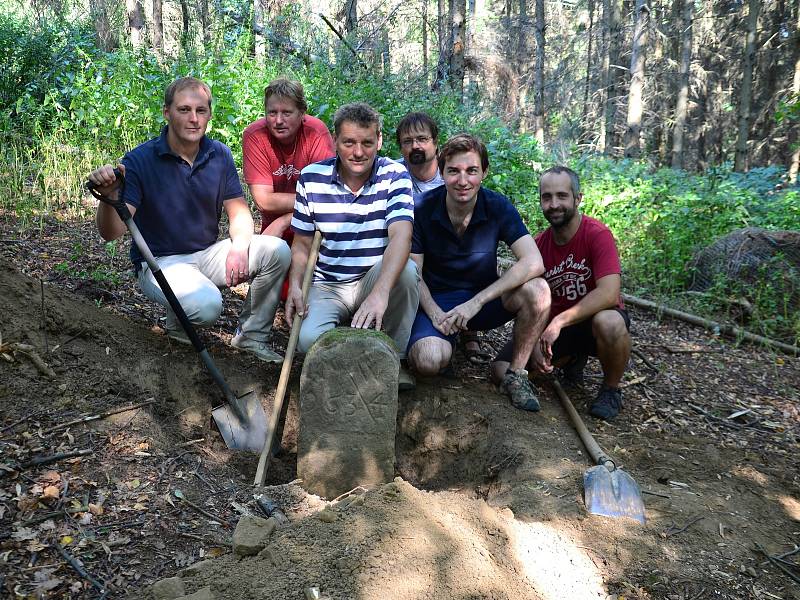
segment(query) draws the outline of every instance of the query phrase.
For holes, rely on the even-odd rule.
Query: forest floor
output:
[[[689,325],[632,309],[635,354],[625,378],[625,409],[612,424],[585,418],[597,440],[643,488],[648,523],[588,515],[583,502],[582,474],[591,464],[548,382],[539,382],[543,411],[535,414],[515,410],[487,381],[484,370],[457,356],[455,377],[420,381],[416,391],[400,394],[396,448],[398,480],[355,501],[330,503],[307,493],[294,481],[300,360],[295,361],[282,451],[270,466],[265,493],[280,504],[292,523],[272,536],[268,552],[241,560],[231,553],[231,534],[240,515],[255,508],[252,484],[258,457],[229,451],[210,426],[207,407],[216,390],[191,349],[170,342],[159,325],[162,312],[138,293],[122,246],[113,257],[99,241],[91,223],[50,222],[23,230],[12,217],[0,217],[0,596],[41,598],[149,598],[148,585],[183,571],[188,593],[209,584],[218,598],[303,598],[307,586],[318,586],[329,599],[513,598],[800,599],[800,360],[750,345],[737,345]],[[226,311],[216,326],[200,334],[235,390],[256,390],[269,412],[281,365],[265,365],[227,347],[243,291],[226,292]],[[592,359],[586,389],[567,389],[581,415],[599,380],[598,364]],[[283,351],[289,332],[278,315],[273,345]],[[331,522],[314,514],[330,504],[336,518]],[[489,333],[487,342],[499,347],[507,331]],[[190,576],[184,569],[210,558]],[[102,418],[68,424],[95,414]]]

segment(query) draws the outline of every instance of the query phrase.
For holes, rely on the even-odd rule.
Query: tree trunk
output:
[[[601,61],[600,86],[598,102],[598,109],[601,116],[599,120],[599,128],[597,142],[597,150],[602,153],[605,153],[606,147],[606,127],[607,123],[606,118],[607,110],[608,88],[610,77],[610,63],[609,54],[610,44],[609,17],[611,0],[603,0],[603,17],[601,23],[601,39],[602,47],[600,51]]]
[[[797,22],[794,37],[794,48],[795,58],[793,84],[792,88],[793,94],[792,100],[795,102],[800,102],[800,5],[797,8]],[[789,182],[793,184],[797,181],[798,173],[800,170],[800,135],[798,135],[798,127],[790,127],[789,141],[792,152],[790,159],[789,176]]]
[[[144,11],[140,0],[126,0],[126,6],[128,18],[128,22],[130,33],[130,41],[133,48],[138,50],[144,43]]]
[[[266,59],[266,48],[267,44],[264,34],[264,28],[266,21],[266,11],[265,0],[253,0],[253,11],[252,28],[253,44],[252,51],[257,62],[263,64]]]
[[[742,81],[739,98],[739,115],[738,130],[735,154],[734,171],[743,172],[747,170],[747,145],[750,127],[752,90],[752,79],[756,48],[756,38],[758,17],[761,5],[761,0],[749,0],[748,5],[747,31],[742,70]]]
[[[452,47],[450,37],[449,16],[452,12],[452,8],[453,0],[437,0],[437,18],[438,40],[438,52],[437,69],[436,74],[432,88],[435,91],[439,90],[444,82],[449,78],[448,69]]]
[[[358,29],[357,0],[345,0],[346,3],[344,8],[345,16],[345,30],[347,34],[352,34]]]
[[[535,139],[542,145],[544,141],[544,67],[545,45],[545,27],[544,0],[536,0],[535,7],[535,26],[536,48],[534,79],[534,110],[533,127]]]
[[[428,0],[421,0],[422,35],[422,49],[423,69],[424,79],[426,87],[428,82]]]
[[[589,103],[591,82],[592,60],[592,47],[594,20],[595,4],[594,0],[588,0],[589,17],[587,50],[586,71],[584,94],[582,113],[582,127],[584,131],[588,130],[588,125]]]
[[[606,88],[604,112],[605,130],[604,155],[613,155],[615,144],[615,126],[616,106],[618,90],[617,86],[621,40],[620,22],[621,0],[606,0],[606,28],[608,32],[608,45],[605,88]]]
[[[190,17],[188,4],[188,0],[180,0],[181,13],[182,19],[181,48],[184,53],[188,53],[190,44]]]
[[[647,33],[649,10],[644,0],[636,0],[634,37],[632,42],[631,63],[631,74],[628,98],[627,127],[624,139],[625,151],[625,156],[635,158],[640,155],[640,135],[643,110],[643,92],[645,73],[645,51],[647,44]]]
[[[163,19],[162,12],[163,4],[162,0],[153,0],[152,9],[153,31],[153,46],[156,53],[159,57],[163,56]]]
[[[208,50],[211,43],[211,33],[209,17],[209,13],[208,0],[199,0],[199,7],[198,5],[200,19],[201,23],[203,40],[204,45]]]
[[[681,31],[681,60],[679,76],[679,86],[675,112],[671,166],[675,169],[683,168],[684,140],[684,131],[687,115],[689,82],[692,47],[692,16],[694,4],[694,0],[684,0],[684,6]]]
[[[89,7],[90,13],[90,17],[94,25],[99,47],[105,52],[110,52],[116,49],[118,44],[118,40],[112,27],[108,14],[108,10],[106,0],[90,0]]]
[[[466,0],[452,0],[452,10],[451,29],[452,49],[450,55],[449,72],[451,88],[463,98],[465,67],[465,28]]]

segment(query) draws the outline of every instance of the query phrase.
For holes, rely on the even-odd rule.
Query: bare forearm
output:
[[[107,241],[112,241],[124,235],[127,229],[125,225],[119,217],[115,210],[110,206],[104,203],[99,203],[96,215],[96,224],[99,232],[103,239]]]
[[[410,237],[402,236],[395,236],[391,238],[383,255],[380,273],[372,291],[374,291],[385,294],[387,297],[397,281],[408,260],[411,246]]]
[[[617,305],[619,295],[618,290],[615,294],[612,290],[606,290],[599,287],[591,291],[576,304],[558,315],[554,318],[562,328],[579,323],[589,318],[603,310],[612,308]]]
[[[433,298],[431,293],[426,283],[421,279],[419,283],[419,302],[420,306],[425,313],[429,317],[433,320],[433,317],[440,308]]]
[[[243,215],[239,215],[230,222],[229,231],[229,235],[234,246],[238,248],[248,248],[250,244],[253,234],[253,222],[251,217]]]
[[[533,260],[521,260],[517,262],[498,279],[494,282],[476,294],[475,299],[483,306],[507,292],[515,289],[521,286],[541,273],[543,269],[538,271]]]
[[[290,287],[294,287],[301,288],[304,272],[309,259],[312,236],[296,234],[291,247],[291,262],[289,274],[289,281]]]
[[[263,190],[259,190],[257,186],[251,186],[251,193],[255,203],[259,210],[267,214],[281,214],[290,213],[294,210],[295,193],[288,193],[268,192]]]

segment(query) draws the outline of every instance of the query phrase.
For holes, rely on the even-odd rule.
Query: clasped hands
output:
[[[481,309],[481,305],[473,298],[468,301],[457,306],[446,312],[437,306],[435,310],[429,316],[435,328],[441,333],[449,336],[468,329],[467,324]]]

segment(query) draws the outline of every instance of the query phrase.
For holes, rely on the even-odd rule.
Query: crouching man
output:
[[[612,420],[622,407],[622,395],[619,385],[630,356],[631,342],[629,333],[630,319],[620,297],[621,269],[615,241],[609,229],[597,220],[582,214],[579,209],[582,198],[579,179],[575,172],[563,166],[556,166],[544,172],[540,179],[540,205],[550,227],[535,237],[544,262],[545,274],[553,298],[549,321],[532,353],[530,368],[542,372],[551,372],[554,366],[560,366],[566,383],[582,384],[583,370],[589,355],[598,357],[603,371],[603,382],[590,407],[590,414],[601,419]],[[512,347],[506,346],[498,357],[498,366],[512,359]]]
[[[190,321],[197,325],[211,325],[222,312],[222,298],[219,288],[249,281],[250,285],[239,319],[239,326],[231,342],[234,347],[247,351],[266,362],[281,362],[283,358],[269,347],[268,340],[278,301],[280,285],[289,267],[290,253],[288,245],[278,237],[254,235],[254,223],[240,184],[232,155],[227,146],[204,135],[211,117],[212,91],[205,83],[189,76],[175,81],[166,89],[163,111],[167,123],[160,136],[144,143],[127,153],[118,168],[125,178],[123,197],[134,220]],[[182,343],[190,343],[148,266],[134,244],[131,249],[131,256],[141,289],[147,297],[167,307],[166,331],[169,337]],[[108,241],[121,237],[128,230],[113,208],[102,202],[98,206],[96,221],[101,236]],[[88,175],[99,193],[114,200],[118,197],[120,184],[111,165],[104,165]],[[229,219],[229,237],[218,241],[219,222],[223,209]]]
[[[413,203],[411,182],[405,167],[389,159],[377,155],[382,145],[382,118],[374,109],[365,103],[358,102],[341,106],[334,116],[336,157],[306,166],[299,178],[292,222],[294,234],[288,294],[285,311],[287,323],[291,324],[296,313],[304,315],[298,342],[299,351],[306,352],[322,333],[342,324],[357,328],[383,329],[394,340],[403,360],[418,301],[418,274],[416,266],[409,258],[413,224]],[[302,301],[302,279],[309,256],[315,229],[322,233],[322,242],[306,307]],[[412,389],[415,381],[401,365],[398,384],[401,391]]]
[[[514,332],[511,344],[511,357],[501,377],[501,387],[509,396],[514,407],[537,412],[540,406],[525,369],[534,344],[544,328],[550,305],[550,294],[546,283],[540,276],[544,269],[539,251],[515,208],[506,197],[482,187],[482,182],[488,173],[489,161],[485,145],[472,135],[461,134],[446,141],[439,154],[439,166],[445,185],[424,196],[420,205],[416,207],[411,256],[422,272],[420,287],[420,307],[413,326],[409,343],[409,359],[419,375],[436,375],[450,364],[456,335],[463,330],[480,331],[494,329],[514,319]],[[517,263],[499,278],[497,268],[497,246],[502,239],[517,257]]]

